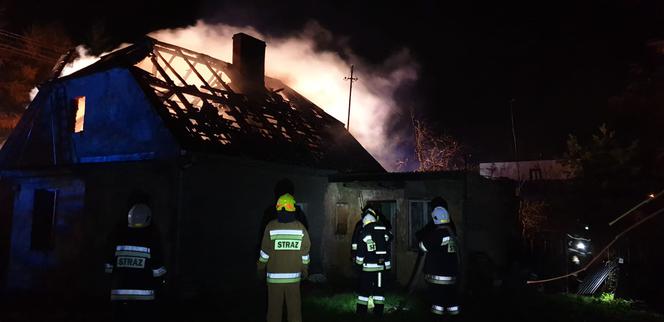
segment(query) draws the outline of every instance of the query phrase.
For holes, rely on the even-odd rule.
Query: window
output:
[[[306,214],[308,213],[307,204],[308,203],[298,202],[296,203],[296,207],[300,209],[304,214]]]
[[[431,208],[430,201],[424,200],[410,200],[409,203],[409,245],[411,249],[416,249],[418,241],[416,233],[420,230],[429,222],[430,218]]]
[[[346,235],[348,232],[348,227],[349,207],[347,203],[336,203],[335,216],[336,220],[335,229],[335,235]]]
[[[542,178],[542,173],[541,169],[537,168],[532,168],[534,169],[530,169],[530,180],[534,181],[537,180],[541,180]]]
[[[55,218],[57,191],[53,190],[37,189],[34,194],[31,239],[31,250],[49,250],[53,249],[53,229]]]
[[[75,125],[74,132],[77,133],[83,132],[84,130],[85,110],[86,100],[85,96],[81,96],[74,99],[76,108]]]

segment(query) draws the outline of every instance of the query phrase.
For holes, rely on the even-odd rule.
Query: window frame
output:
[[[74,119],[73,134],[83,134],[85,130],[85,120],[87,100],[86,96],[77,96],[73,98],[74,106]],[[80,129],[78,128],[79,122],[79,113],[80,115]]]
[[[408,249],[413,250],[418,250],[417,239],[415,233],[419,230],[426,226],[428,222],[428,216],[427,216],[430,211],[431,204],[431,200],[424,198],[410,198],[406,201],[408,201]],[[417,229],[414,229],[412,206],[413,203],[424,203],[423,211],[421,214],[421,218],[423,225]]]

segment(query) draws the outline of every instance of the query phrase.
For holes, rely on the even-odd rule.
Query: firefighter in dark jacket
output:
[[[137,203],[132,205],[128,213],[128,225],[119,229],[113,234],[105,269],[106,273],[111,274],[112,282],[110,296],[113,308],[113,321],[148,321],[155,320],[154,304],[156,288],[160,285],[166,272],[163,261],[158,235],[156,231],[151,225],[151,208],[144,203]]]
[[[374,308],[374,314],[379,316],[383,314],[385,300],[383,291],[384,283],[384,273],[391,268],[389,245],[391,238],[389,233],[386,227],[377,221],[377,215],[375,211],[368,206],[363,213],[362,224],[357,237],[357,247],[355,261],[360,271],[360,282],[358,293],[356,310],[358,314],[365,315],[368,311],[368,305],[370,298],[373,298]]]
[[[356,224],[354,228],[351,240],[351,262],[355,263],[356,254],[359,240],[360,231],[363,226],[363,218],[365,213],[369,212],[376,216],[378,225],[385,227],[388,234],[388,244],[391,244],[393,237],[391,230],[391,223],[384,215],[379,212],[375,211],[372,206],[366,205],[362,210],[360,217],[360,219]],[[391,247],[388,247],[388,251],[390,251]]]
[[[267,322],[280,322],[282,318],[282,310],[284,301],[286,301],[288,322],[302,322],[301,313],[300,281],[308,276],[308,265],[310,261],[309,253],[311,244],[308,232],[304,225],[296,219],[296,212],[295,199],[289,194],[285,194],[278,198],[276,207],[277,213],[277,219],[270,221],[264,230],[258,262],[259,274],[267,277],[268,299]]]
[[[423,270],[424,276],[428,286],[428,295],[431,306],[431,312],[436,315],[457,315],[460,311],[458,300],[457,280],[460,259],[456,232],[447,209],[447,202],[441,198],[435,198],[432,202],[433,210],[431,214],[433,221],[433,225],[429,225],[421,235],[419,247],[426,255]]]

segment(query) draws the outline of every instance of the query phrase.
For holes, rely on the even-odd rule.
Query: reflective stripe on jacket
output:
[[[308,233],[303,224],[296,220],[284,223],[277,220],[272,220],[267,225],[264,232],[258,259],[258,263],[259,269],[266,269],[267,283],[295,283],[300,281],[302,274],[307,272],[310,261],[310,255],[309,255],[311,244]]]

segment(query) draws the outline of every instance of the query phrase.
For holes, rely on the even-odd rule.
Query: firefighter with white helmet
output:
[[[112,284],[110,298],[113,305],[114,321],[149,321],[154,319],[154,301],[156,297],[156,289],[161,283],[167,270],[163,265],[163,261],[158,233],[152,226],[152,211],[148,204],[148,197],[142,194],[136,194],[130,202],[126,225],[114,233],[105,268],[106,273],[111,274]]]
[[[282,309],[285,300],[287,308],[288,322],[302,322],[301,311],[300,281],[308,276],[308,265],[310,261],[309,253],[311,244],[308,232],[304,225],[296,219],[296,203],[293,196],[287,193],[279,197],[276,205],[277,219],[270,221],[264,230],[258,262],[259,273],[267,277],[268,299],[267,322],[280,322],[282,318]]]
[[[373,298],[374,308],[374,314],[380,317],[383,313],[385,299],[384,295],[385,271],[391,268],[389,245],[391,240],[391,236],[385,225],[378,221],[379,217],[375,210],[370,207],[364,207],[362,219],[362,226],[356,236],[354,242],[356,244],[355,257],[355,262],[360,272],[359,287],[356,309],[357,313],[361,315],[367,314],[369,300]]]
[[[431,214],[433,225],[429,225],[423,232],[419,244],[420,250],[426,254],[423,271],[428,286],[429,300],[431,304],[431,312],[436,316],[449,315],[456,315],[460,313],[457,288],[460,259],[458,241],[454,225],[449,215],[447,203],[444,199],[438,197],[433,199],[431,204],[433,208]]]

